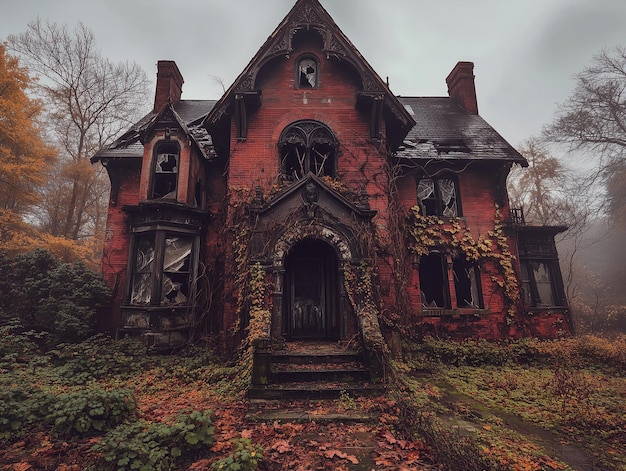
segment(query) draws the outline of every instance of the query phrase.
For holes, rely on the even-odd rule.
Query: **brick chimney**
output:
[[[470,114],[478,114],[478,110],[473,70],[474,66],[473,62],[464,62],[462,61],[457,63],[446,79],[449,96]]]
[[[158,113],[166,104],[171,103],[175,105],[180,101],[182,90],[182,86],[184,82],[182,75],[174,61],[160,60],[157,65],[157,79],[154,106],[154,112]]]

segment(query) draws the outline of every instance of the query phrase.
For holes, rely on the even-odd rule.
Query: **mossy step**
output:
[[[248,391],[248,397],[251,399],[286,400],[307,400],[330,399],[338,398],[343,394],[349,394],[351,397],[381,395],[385,390],[383,385],[376,385],[365,382],[346,382],[324,381],[309,381],[305,382],[294,382],[273,384],[262,386],[252,386]]]

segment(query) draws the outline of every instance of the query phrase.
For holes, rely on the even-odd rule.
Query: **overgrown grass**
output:
[[[527,339],[504,343],[468,340],[460,342],[437,339],[406,343],[404,360],[395,363],[399,388],[398,396],[405,416],[402,422],[408,431],[425,437],[449,469],[532,469],[573,469],[553,452],[567,442],[582,451],[593,464],[601,469],[626,469],[626,379],[626,335],[610,340],[589,336],[549,341]],[[442,417],[451,417],[463,424],[466,420],[476,429],[465,436],[457,435],[468,427],[450,426]]]

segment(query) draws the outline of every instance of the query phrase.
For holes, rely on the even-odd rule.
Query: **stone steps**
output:
[[[335,399],[346,393],[351,397],[380,395],[384,393],[384,386],[371,384],[370,372],[364,364],[362,354],[356,351],[331,342],[299,342],[285,344],[285,348],[271,353],[271,365],[270,384],[252,386],[248,392],[248,397],[252,399],[275,400],[312,400]]]

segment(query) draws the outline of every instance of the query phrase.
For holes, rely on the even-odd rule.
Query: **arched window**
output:
[[[315,121],[298,121],[288,126],[282,133],[279,140],[279,145],[281,172],[284,177],[289,180],[298,180],[310,171],[317,176],[327,176],[336,177],[336,160],[338,144],[331,130],[323,124]]]
[[[176,199],[179,167],[179,147],[177,143],[171,142],[166,142],[157,144],[154,159],[154,163],[150,195],[150,199]]]
[[[311,56],[306,56],[299,58],[296,62],[296,88],[319,88],[319,65],[316,59]]]

